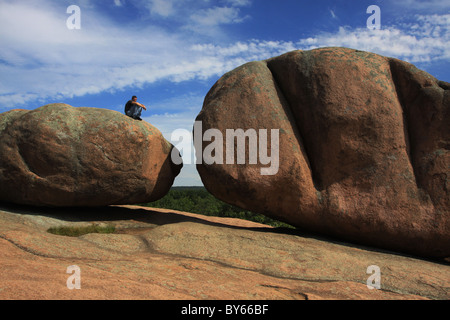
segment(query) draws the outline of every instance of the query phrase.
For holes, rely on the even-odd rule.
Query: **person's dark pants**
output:
[[[140,118],[142,111],[142,107],[136,106],[138,105],[134,105],[128,110],[127,114],[128,116],[133,118],[135,119]]]

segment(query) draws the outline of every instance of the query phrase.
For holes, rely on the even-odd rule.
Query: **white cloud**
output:
[[[166,18],[171,17],[178,23],[185,24],[185,27],[189,27],[192,22],[193,22],[203,25],[210,25],[234,23],[240,22],[247,17],[240,17],[239,7],[251,6],[251,0],[226,0],[222,1],[225,6],[217,6],[211,7],[212,3],[208,0],[201,1],[195,0],[185,0],[181,1],[171,0],[140,0],[144,7],[153,15],[157,15]]]
[[[389,4],[395,7],[406,9],[413,10],[417,12],[429,12],[427,11],[441,12],[450,9],[450,2],[443,0],[396,0]]]
[[[296,45],[302,49],[312,49],[327,46],[341,46],[368,51],[409,61],[413,63],[427,62],[450,59],[450,14],[446,15],[420,15],[416,16],[417,20],[414,24],[408,24],[404,23],[397,26],[388,26],[384,27],[380,30],[370,30],[366,28],[362,28],[354,29],[346,27],[340,27],[338,32],[334,33],[323,33],[316,36],[300,40]]]
[[[174,4],[172,0],[147,0],[146,5],[147,8],[149,9],[150,13],[159,15],[163,17],[168,17],[173,14],[174,14],[175,10],[174,8]]]
[[[227,0],[226,3],[231,6],[238,7],[250,6],[251,4],[251,0]]]
[[[207,27],[222,24],[239,23],[246,19],[240,16],[240,9],[233,7],[213,7],[215,8],[210,8],[199,11],[195,13],[190,16],[191,20],[198,25]]]

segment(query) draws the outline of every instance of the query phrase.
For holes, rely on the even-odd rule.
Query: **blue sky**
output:
[[[140,101],[150,108],[142,117],[160,129],[169,141],[175,129],[184,129],[191,131],[195,117],[201,109],[205,95],[221,75],[249,61],[266,59],[296,49],[306,50],[326,46],[341,46],[374,52],[408,61],[442,80],[450,82],[450,0],[421,0],[270,0],[80,0],[0,0],[0,113],[16,108],[33,109],[52,102],[63,102],[76,107],[84,106],[109,109],[122,112],[124,104],[133,95],[138,95]],[[202,185],[194,165],[186,165],[174,185]],[[378,5],[381,11],[381,29],[373,30],[367,29],[367,19],[372,15],[366,12],[370,5]],[[70,4],[80,7],[81,29],[67,29],[66,20],[72,15],[66,12]]]

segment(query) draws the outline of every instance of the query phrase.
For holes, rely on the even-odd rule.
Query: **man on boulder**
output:
[[[142,109],[147,110],[147,109],[144,105],[137,102],[137,97],[133,95],[132,99],[127,102],[125,106],[125,114],[130,117],[137,120],[143,120],[139,117],[141,116]]]

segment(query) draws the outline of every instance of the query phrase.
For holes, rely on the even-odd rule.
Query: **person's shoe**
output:
[[[140,117],[136,116],[133,118],[136,120],[142,121],[142,119]]]

